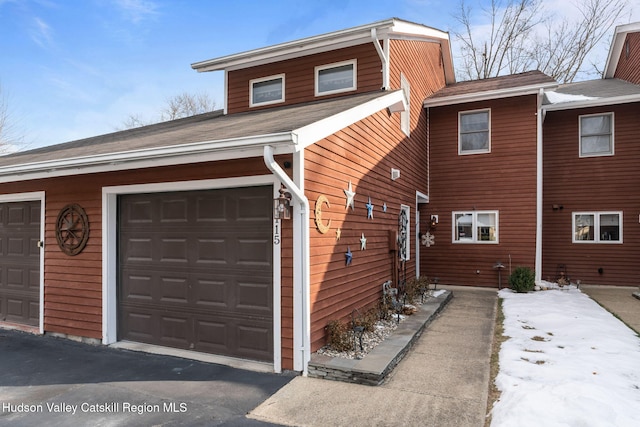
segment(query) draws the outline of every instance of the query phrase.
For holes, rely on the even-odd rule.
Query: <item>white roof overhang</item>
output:
[[[544,84],[538,84],[526,86],[520,86],[509,88],[487,91],[476,92],[457,95],[439,97],[426,99],[423,104],[425,108],[451,105],[481,101],[503,98],[521,96],[526,95],[539,94],[540,89],[548,90],[557,88],[558,83],[548,83]]]
[[[633,23],[619,26],[616,27],[609,51],[604,73],[603,74],[603,78],[612,78],[614,76],[627,34],[632,32],[636,32],[640,31],[640,22]]]

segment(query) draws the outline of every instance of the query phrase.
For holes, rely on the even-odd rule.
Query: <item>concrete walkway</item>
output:
[[[603,306],[609,311],[613,313],[629,326],[637,333],[640,334],[640,300],[632,295],[639,290],[637,287],[620,287],[604,286],[584,285],[579,288],[583,292]]]
[[[445,287],[453,291],[453,299],[438,317],[430,324],[409,353],[395,369],[385,384],[376,387],[303,377],[297,377],[249,414],[249,418],[291,426],[390,426],[395,425],[453,427],[480,427],[484,425],[489,379],[489,364],[497,298],[496,290],[459,287]]]

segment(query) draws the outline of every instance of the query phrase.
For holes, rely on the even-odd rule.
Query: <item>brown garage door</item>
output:
[[[22,202],[0,203],[0,320],[34,326],[39,326],[40,270],[40,251],[38,244],[41,227],[41,209],[39,200]]]
[[[273,360],[272,225],[272,186],[197,191],[127,195],[119,196],[119,267],[118,298],[119,302],[118,333],[120,339],[264,361]]]

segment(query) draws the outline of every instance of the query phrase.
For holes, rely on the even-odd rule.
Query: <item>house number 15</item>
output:
[[[275,245],[279,245],[280,243],[279,220],[277,220],[276,219],[275,224],[274,243]]]

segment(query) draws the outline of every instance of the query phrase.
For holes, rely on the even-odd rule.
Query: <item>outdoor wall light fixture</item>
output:
[[[434,230],[435,230],[437,225],[439,221],[439,216],[437,215],[431,215],[430,220],[430,228]]]
[[[287,192],[285,188],[282,184],[279,192],[280,194],[278,198],[274,199],[274,219],[283,219],[287,220],[291,219],[291,193]]]
[[[552,207],[553,210],[556,211],[563,210],[563,205],[553,204]]]

